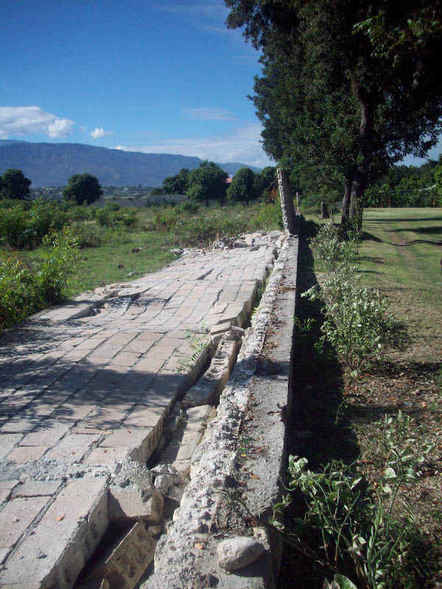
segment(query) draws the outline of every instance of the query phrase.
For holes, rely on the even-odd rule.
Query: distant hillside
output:
[[[111,149],[83,144],[63,143],[35,143],[20,141],[0,140],[0,174],[9,168],[17,168],[23,170],[24,174],[32,180],[32,187],[65,185],[73,174],[87,172],[97,176],[102,185],[127,186],[131,185],[160,186],[165,177],[178,173],[181,168],[195,169],[203,161],[196,157],[166,154],[149,154]],[[235,163],[219,164],[228,174],[232,175],[245,164]]]

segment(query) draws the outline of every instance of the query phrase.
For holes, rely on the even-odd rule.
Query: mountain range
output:
[[[182,168],[193,169],[199,167],[202,161],[200,158],[180,155],[139,153],[75,143],[39,143],[10,140],[0,140],[0,175],[8,168],[20,169],[32,182],[32,187],[51,186],[64,186],[72,175],[85,172],[95,175],[102,186],[131,186],[135,185],[152,186],[160,186],[166,177],[177,174]],[[231,176],[241,167],[249,167],[258,172],[258,168],[235,162],[218,164]]]

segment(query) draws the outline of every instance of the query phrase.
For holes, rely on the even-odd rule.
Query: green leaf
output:
[[[389,467],[385,469],[384,474],[385,479],[390,480],[390,479],[394,479],[397,477],[396,473],[393,468]]]
[[[343,575],[337,574],[335,574],[334,578],[334,582],[339,588],[340,589],[358,589],[356,585],[349,579]]]

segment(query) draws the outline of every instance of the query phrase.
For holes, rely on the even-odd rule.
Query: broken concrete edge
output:
[[[181,501],[165,534],[160,539],[156,550],[154,572],[142,585],[142,589],[181,589],[185,587],[210,586],[213,581],[217,587],[254,588],[275,587],[275,579],[272,558],[274,540],[271,528],[267,528],[265,521],[259,526],[268,546],[262,558],[241,571],[241,575],[229,575],[217,565],[217,546],[220,540],[235,534],[235,529],[219,526],[218,518],[221,502],[230,496],[238,476],[238,457],[245,418],[249,412],[254,384],[260,378],[256,375],[259,359],[272,323],[273,313],[279,312],[275,307],[286,270],[296,273],[292,280],[296,284],[297,265],[293,263],[293,258],[297,259],[298,240],[294,237],[288,237],[283,245],[258,308],[252,319],[252,325],[248,330],[231,377],[226,387],[221,394],[216,417],[208,423],[204,438],[193,454],[190,481],[185,490]],[[285,443],[280,441],[272,463],[277,473],[277,480],[283,467]],[[236,505],[235,516],[242,523],[238,526],[252,534],[249,515],[258,520],[262,514],[242,514]],[[287,365],[290,360],[294,323],[288,326]],[[282,302],[286,307],[286,315],[294,314],[294,299],[285,297]],[[284,385],[288,397],[289,378],[287,374]],[[266,494],[273,500],[274,492]],[[285,433],[279,432],[284,439]]]

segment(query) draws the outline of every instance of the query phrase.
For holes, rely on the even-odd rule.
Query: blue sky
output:
[[[0,139],[19,139],[31,141],[76,142],[136,151],[190,155],[221,162],[239,161],[250,165],[263,166],[271,163],[261,148],[260,139],[261,126],[255,115],[253,105],[246,95],[253,93],[253,77],[260,73],[257,52],[242,39],[241,32],[228,30],[224,24],[228,12],[222,0],[0,0],[1,27],[0,44],[2,62],[0,80]],[[428,154],[436,159],[442,148],[440,144]],[[405,163],[416,165],[425,161],[407,157]]]
[[[1,0],[2,32],[0,39],[2,62],[0,81],[0,139],[19,139],[31,141],[77,142],[138,151],[192,155],[221,162],[239,161],[252,165],[263,166],[270,163],[260,145],[260,125],[248,96],[253,91],[253,77],[260,72],[257,52],[243,40],[240,31],[229,31],[224,24],[228,12],[221,0]]]

